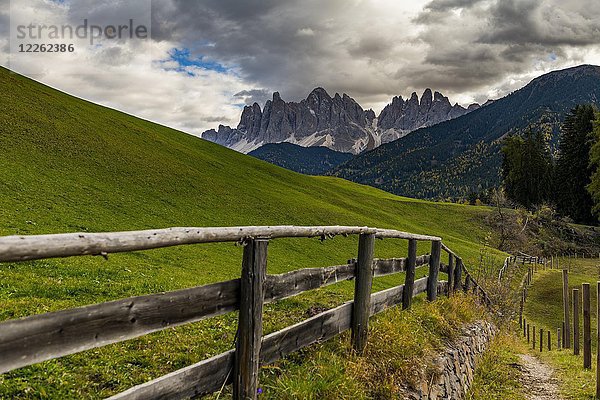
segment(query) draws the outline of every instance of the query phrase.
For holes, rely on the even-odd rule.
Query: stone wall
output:
[[[496,332],[496,326],[486,321],[480,321],[465,328],[459,338],[448,344],[441,354],[435,361],[438,370],[434,376],[430,376],[428,380],[421,383],[421,387],[417,390],[408,390],[402,394],[404,398],[413,400],[462,399],[473,381],[474,373],[479,356],[486,350],[491,339]]]

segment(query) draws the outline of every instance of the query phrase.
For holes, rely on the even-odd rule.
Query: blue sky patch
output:
[[[193,67],[223,73],[227,73],[231,70],[224,65],[217,62],[208,60],[203,56],[194,57],[189,49],[185,48],[182,49],[174,48],[169,53],[170,58],[163,62],[174,61],[180,66],[176,70],[180,72],[184,72],[193,76],[193,72],[186,69],[186,67]]]

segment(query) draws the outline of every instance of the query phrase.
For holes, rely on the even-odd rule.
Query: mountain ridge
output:
[[[335,93],[333,97],[322,87],[317,87],[311,91],[307,97],[299,102],[284,102],[278,92],[273,93],[273,98],[267,101],[262,109],[258,103],[244,107],[237,128],[221,125],[216,129],[204,131],[200,137],[241,152],[247,153],[269,143],[277,143],[286,142],[306,147],[323,146],[336,151],[358,154],[399,138],[416,129],[434,124],[466,114],[479,108],[479,104],[471,104],[467,109],[457,104],[451,105],[449,99],[438,92],[433,93],[430,89],[426,89],[420,99],[415,91],[406,102],[399,96],[394,97],[391,103],[384,108],[378,118],[373,110],[365,110],[351,97],[346,94]]]

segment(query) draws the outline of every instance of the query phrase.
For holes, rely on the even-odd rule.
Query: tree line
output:
[[[510,135],[504,141],[502,151],[502,176],[503,188],[508,199],[521,206],[531,209],[544,204],[553,206],[559,216],[571,218],[576,223],[596,225],[600,216],[600,113],[591,105],[578,105],[568,113],[561,128],[557,149],[553,154],[550,144],[553,133],[543,127],[530,126],[521,135]]]

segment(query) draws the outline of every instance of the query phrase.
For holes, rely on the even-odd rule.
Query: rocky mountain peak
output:
[[[421,97],[420,106],[423,107],[430,107],[432,103],[433,99],[432,90],[428,88],[427,87]]]
[[[273,95],[273,103],[277,102],[281,102],[284,100],[282,100],[279,92],[274,92]]]

